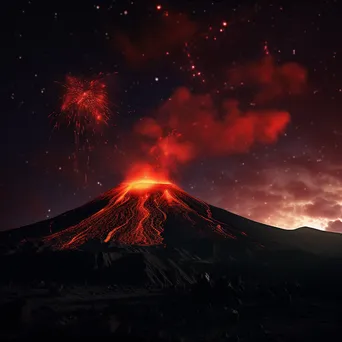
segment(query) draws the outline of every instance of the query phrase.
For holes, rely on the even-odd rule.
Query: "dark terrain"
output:
[[[67,250],[55,250],[44,244],[41,238],[76,224],[104,208],[108,202],[102,198],[51,220],[0,234],[1,259],[0,263],[1,281],[0,340],[22,340],[42,338],[59,340],[64,337],[83,338],[89,336],[99,337],[103,340],[148,341],[323,341],[339,337],[342,314],[341,295],[342,235],[318,231],[308,228],[287,231],[254,222],[214,207],[210,207],[214,218],[237,231],[243,232],[242,238],[228,239],[218,235],[195,233],[205,232],[206,228],[201,222],[196,222],[190,233],[183,218],[170,210],[163,232],[165,244],[154,246],[134,246],[90,240],[77,249]],[[189,206],[196,205],[191,198]]]

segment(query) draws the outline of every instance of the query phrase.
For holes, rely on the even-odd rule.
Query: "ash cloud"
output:
[[[185,14],[178,14],[168,11],[170,12],[164,12],[164,14],[155,24],[148,27],[144,27],[133,39],[131,37],[124,33],[117,32],[115,40],[117,46],[123,53],[128,63],[132,66],[139,67],[146,62],[151,60],[155,60],[161,57],[167,53],[169,53],[183,46],[185,42],[190,40],[198,30],[197,24],[190,20],[188,18]]]
[[[258,103],[263,103],[289,95],[297,95],[302,93],[306,89],[307,81],[307,70],[299,64],[294,62],[290,62],[279,65],[275,63],[273,56],[266,56],[261,60],[243,65],[238,66],[229,70],[228,75],[230,83],[237,86],[243,84],[253,87],[257,89],[254,101]]]
[[[279,110],[252,110],[242,111],[237,100],[225,100],[220,104],[216,104],[212,96],[208,94],[193,94],[188,88],[182,87],[175,91],[172,97],[159,108],[155,117],[145,118],[136,125],[135,131],[151,143],[150,153],[158,157],[160,162],[167,164],[171,161],[184,163],[201,156],[219,156],[249,152],[252,147],[257,144],[271,144],[276,142],[290,121],[290,115],[287,111]]]

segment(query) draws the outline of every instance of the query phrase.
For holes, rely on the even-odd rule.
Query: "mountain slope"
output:
[[[0,242],[2,250],[15,249],[19,246],[26,246],[28,240],[40,248],[56,250],[68,250],[81,249],[91,251],[103,251],[112,247],[145,246],[166,246],[191,251],[192,255],[209,248],[211,254],[214,248],[219,249],[224,254],[234,249],[249,252],[255,250],[266,249],[271,251],[284,250],[297,250],[330,257],[342,257],[342,235],[318,231],[310,228],[305,228],[289,231],[261,224],[209,205],[202,201],[191,196],[175,185],[169,182],[159,182],[151,180],[141,180],[129,183],[124,183],[115,188],[108,191],[95,200],[79,208],[61,215],[53,219],[25,227],[0,233]]]

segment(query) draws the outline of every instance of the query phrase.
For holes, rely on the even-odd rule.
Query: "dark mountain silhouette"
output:
[[[216,269],[227,263],[264,264],[276,263],[286,266],[285,258],[292,263],[307,265],[311,262],[315,263],[319,257],[328,260],[342,257],[342,235],[324,232],[308,228],[301,228],[290,231],[261,224],[212,206],[191,196],[175,185],[167,182],[144,181],[125,183],[105,193],[90,203],[52,219],[17,229],[7,231],[0,233],[0,244],[3,257],[0,263],[2,274],[11,277],[32,278],[39,277],[43,273],[45,277],[82,279],[90,277],[132,282],[149,282],[167,285],[177,282],[193,283],[196,272]],[[135,269],[132,274],[127,275],[126,269]]]

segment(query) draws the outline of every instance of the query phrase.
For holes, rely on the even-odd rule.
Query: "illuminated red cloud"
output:
[[[286,194],[293,200],[299,201],[302,200],[311,200],[315,198],[321,194],[321,190],[319,188],[310,186],[303,181],[301,180],[292,180],[294,181],[289,181],[286,185]],[[280,192],[284,190],[284,186],[283,185],[275,184],[272,189],[279,191]]]
[[[266,102],[275,98],[279,98],[286,95],[293,95],[300,94],[305,89],[307,82],[307,72],[305,68],[297,63],[291,62],[278,65],[275,62],[272,56],[267,56],[260,60],[261,61],[238,66],[232,69],[228,72],[229,82],[234,85],[239,85],[243,84],[257,88],[257,94],[255,97],[255,102]]]
[[[333,227],[329,227],[330,222],[342,220],[342,198],[341,194],[342,180],[339,174],[332,175],[331,170],[338,170],[340,164],[313,162],[306,157],[296,158],[276,152],[269,158],[254,159],[249,156],[235,156],[230,158],[230,166],[223,175],[217,169],[217,165],[224,170],[221,160],[219,164],[211,161],[216,167],[206,173],[206,179],[215,181],[212,183],[197,184],[194,190],[195,195],[212,204],[260,222],[285,228],[296,228],[302,226],[308,226],[316,228],[329,230],[336,229],[337,223]],[[266,154],[271,151],[267,149]],[[244,161],[243,165],[239,161]],[[207,190],[212,187],[211,191]]]
[[[146,61],[156,59],[174,50],[183,46],[185,42],[189,41],[197,31],[197,26],[194,22],[190,21],[186,15],[182,14],[178,14],[171,12],[167,12],[167,15],[161,16],[159,20],[152,26],[142,28],[139,34],[135,35],[134,39],[123,33],[116,33],[116,42],[117,46],[124,54],[128,62],[132,65],[137,66]]]
[[[158,138],[162,136],[163,132],[161,127],[154,118],[143,118],[136,127],[136,131],[140,134],[147,137],[154,138]]]
[[[340,220],[336,220],[334,221],[330,221],[327,226],[325,230],[329,231],[334,232],[342,233],[342,221]]]
[[[171,99],[163,104],[159,109],[155,118],[148,118],[141,120],[135,128],[141,135],[152,140],[152,147],[150,151],[154,154],[168,160],[174,159],[182,164],[199,156],[218,156],[248,152],[256,144],[271,144],[276,142],[278,138],[284,131],[290,120],[289,112],[276,110],[249,110],[244,112],[240,109],[237,101],[228,100],[218,106],[210,95],[193,94],[186,88],[182,87],[176,90]]]
[[[324,199],[326,198],[323,198],[319,197],[315,199],[313,203],[306,205],[304,208],[305,213],[309,216],[314,217],[320,217],[332,219],[341,217],[342,215],[342,206],[335,201]]]

